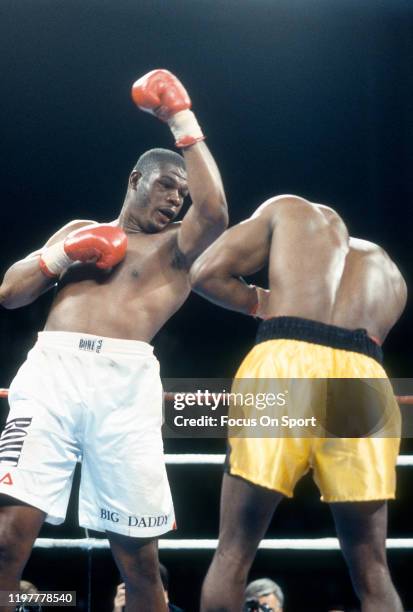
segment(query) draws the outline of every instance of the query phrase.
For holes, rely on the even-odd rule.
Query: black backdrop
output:
[[[353,235],[377,241],[389,251],[407,277],[411,276],[411,233],[413,126],[412,118],[413,6],[410,1],[388,0],[225,0],[116,1],[102,0],[3,0],[0,6],[1,142],[2,268],[41,245],[54,230],[71,218],[94,218],[100,221],[113,219],[122,203],[129,171],[141,152],[154,146],[173,146],[168,128],[134,108],[129,93],[131,82],[153,67],[165,67],[175,72],[189,88],[195,109],[223,175],[233,224],[251,213],[267,196],[292,192],[337,208]],[[220,310],[193,295],[154,341],[164,377],[231,376],[254,338],[255,323],[239,315]],[[334,597],[351,599],[349,582],[337,553],[259,553],[253,575],[271,574],[287,588],[287,611],[324,610]],[[203,468],[170,469],[180,528],[179,536],[216,536],[219,472]],[[45,296],[35,304],[17,311],[2,311],[0,319],[2,373],[0,383],[7,386],[45,318],[51,297]],[[298,489],[296,502],[285,502],[271,527],[271,537],[333,535],[331,522],[310,481],[303,482]],[[76,588],[82,593],[87,585],[87,556],[73,553],[64,558],[77,561],[70,577],[62,553],[35,552],[26,572],[44,588]],[[189,610],[195,610],[199,585],[210,558],[206,553],[162,553],[172,573],[174,598]],[[409,308],[385,344],[386,364],[392,376],[410,376],[412,329]],[[95,553],[92,562],[94,609],[109,610],[108,596],[117,577],[107,553]],[[412,501],[406,467],[399,471],[399,501],[390,505],[390,536],[409,536],[408,508]],[[405,569],[411,553],[390,553],[396,581],[410,607],[413,599]],[[167,450],[222,450],[222,443],[193,441],[180,446],[176,441],[167,441]],[[67,524],[58,531],[46,527],[42,535],[80,535],[72,503]]]

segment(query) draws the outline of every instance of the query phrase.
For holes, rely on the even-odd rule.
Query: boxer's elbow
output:
[[[209,261],[208,263],[208,258],[201,256],[195,261],[190,270],[190,281],[192,289],[199,291],[206,287],[211,278],[214,276],[214,271],[213,267]]]
[[[39,296],[41,292],[37,291],[32,288],[22,286],[21,283],[15,282],[15,283],[4,281],[0,287],[0,305],[6,309],[10,310],[19,308],[27,305],[33,302]]]
[[[193,265],[190,272],[190,280],[192,288],[195,292],[205,297],[211,297],[217,295],[217,288],[221,288],[223,284],[225,285],[228,279],[227,276],[226,267],[222,265],[223,263],[219,257],[214,257],[208,252],[205,257],[201,256]]]
[[[12,290],[11,286],[4,283],[0,286],[0,305],[7,309],[11,309],[16,308],[15,301]]]

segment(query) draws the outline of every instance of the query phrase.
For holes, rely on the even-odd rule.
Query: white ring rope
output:
[[[225,454],[165,454],[166,463],[170,465],[201,464],[206,465],[223,465],[225,458]]]
[[[312,550],[310,551],[323,550],[328,551],[341,549],[337,538],[319,538],[317,539],[270,539],[262,541],[259,548],[266,550]],[[64,539],[40,538],[35,541],[34,548],[49,549],[58,548],[87,550],[98,549],[109,549],[109,543],[107,539],[90,538],[78,539]],[[162,550],[215,550],[219,541],[215,539],[159,539],[159,548]],[[409,549],[413,548],[413,538],[389,538],[386,543],[387,549]]]
[[[263,550],[294,550],[329,551],[340,550],[338,538],[297,539],[268,539],[261,542],[259,548]],[[59,548],[88,550],[101,549],[109,549],[109,543],[107,539],[94,538],[70,539],[39,538],[35,541],[34,548],[41,549],[55,549]],[[225,454],[165,454],[166,463],[170,465],[222,465],[225,459]],[[215,539],[160,539],[158,543],[161,550],[215,550],[219,541]],[[413,538],[389,538],[386,542],[387,549],[413,549]],[[400,455],[397,462],[397,466],[413,466],[413,455]]]
[[[413,455],[400,455],[397,460],[397,465],[400,466],[413,466]]]
[[[225,458],[225,454],[166,454],[165,456],[167,465],[223,465]],[[397,460],[397,466],[413,466],[413,455],[400,455]]]
[[[316,539],[270,539],[262,541],[259,548],[263,550],[297,550],[326,551],[339,550],[340,548],[337,538],[320,538]],[[48,549],[59,548],[88,550],[99,549],[110,549],[108,540],[98,538],[66,539],[40,538],[34,543],[34,548]],[[170,465],[222,465],[225,459],[225,454],[165,454],[166,463]],[[160,539],[158,543],[161,550],[215,550],[218,542],[216,539]],[[387,549],[413,549],[413,538],[389,538],[386,542]],[[413,455],[400,455],[397,462],[397,466],[413,466]]]

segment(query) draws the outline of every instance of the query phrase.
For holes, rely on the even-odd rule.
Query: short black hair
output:
[[[154,148],[156,149],[151,149],[142,154],[139,158],[133,169],[135,171],[139,171],[142,175],[150,173],[156,168],[163,164],[171,164],[185,170],[185,162],[182,156],[174,151],[161,148]]]

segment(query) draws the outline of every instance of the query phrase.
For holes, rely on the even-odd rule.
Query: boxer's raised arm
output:
[[[183,149],[186,167],[189,192],[192,200],[192,205],[182,221],[178,237],[178,247],[190,263],[225,230],[228,224],[228,214],[224,189],[218,168],[207,146],[203,142],[204,136],[195,116],[191,110],[191,101],[186,90],[180,81],[168,71],[159,69],[152,71],[136,81],[132,88],[132,98],[139,108],[154,115],[168,124],[175,138],[177,147]]]
[[[228,224],[228,213],[224,190],[219,171],[212,155],[204,142],[199,142],[184,150],[184,156],[186,165],[188,186],[192,204],[182,222],[178,239],[178,246],[191,262],[211,244],[226,228]]]
[[[70,222],[53,235],[47,242],[44,247],[12,265],[7,271],[0,287],[0,303],[6,308],[17,308],[30,303],[55,284],[61,273],[65,271],[74,261],[86,262],[92,260],[96,262],[96,266],[103,268],[108,268],[117,264],[125,256],[127,240],[123,230],[110,224],[97,224],[91,221],[81,220]]]
[[[261,269],[267,263],[271,242],[271,225],[266,215],[249,219],[229,229],[212,244],[196,261],[191,269],[190,276],[193,289],[207,299],[220,306],[246,314],[263,315],[265,311],[266,299],[269,292],[246,284],[242,277],[250,275]]]

